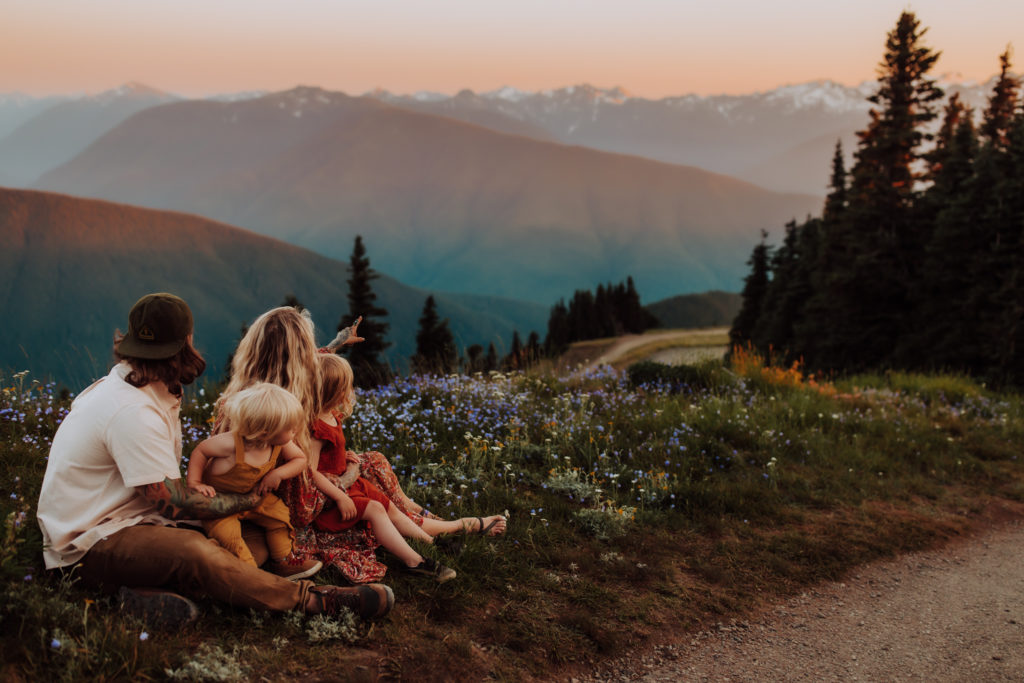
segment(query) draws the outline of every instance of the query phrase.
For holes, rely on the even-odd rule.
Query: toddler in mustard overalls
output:
[[[218,492],[243,494],[253,492],[263,496],[252,510],[202,521],[206,534],[241,559],[255,565],[256,561],[241,535],[241,521],[245,520],[264,528],[270,559],[266,570],[291,579],[304,578],[316,573],[323,564],[317,560],[290,561],[294,536],[287,506],[273,493],[282,481],[300,475],[308,466],[306,455],[292,440],[305,423],[305,413],[297,398],[281,387],[268,383],[260,383],[237,393],[222,407],[232,429],[204,440],[192,451],[185,483],[196,492],[212,497]]]

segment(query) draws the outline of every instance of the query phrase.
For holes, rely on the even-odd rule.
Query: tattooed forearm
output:
[[[169,519],[205,519],[222,517],[252,509],[261,497],[255,494],[239,494],[219,493],[211,498],[190,490],[182,479],[174,479],[166,478],[163,482],[155,483],[140,487],[145,498],[154,504],[159,514]]]
[[[339,331],[336,336],[326,347],[330,352],[337,352],[352,335],[352,327],[347,327],[340,330]]]
[[[360,468],[358,463],[352,463],[350,462],[339,481],[339,486],[344,490],[346,490],[353,485],[360,475]]]

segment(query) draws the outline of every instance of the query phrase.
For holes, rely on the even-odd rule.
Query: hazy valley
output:
[[[243,230],[195,216],[30,191],[0,190],[0,314],[7,323],[0,327],[0,368],[30,369],[36,377],[53,376],[77,388],[109,366],[113,331],[126,325],[125,313],[139,296],[152,291],[173,291],[188,300],[196,317],[196,342],[210,364],[209,377],[218,378],[245,324],[292,293],[312,311],[323,344],[331,338],[342,315],[347,312],[347,264]],[[514,331],[543,330],[549,310],[544,306],[475,295],[434,293],[440,315],[448,318],[458,345],[494,342],[501,352]],[[402,366],[415,349],[416,324],[428,292],[403,285],[388,276],[373,281],[379,304],[389,310],[391,360]]]

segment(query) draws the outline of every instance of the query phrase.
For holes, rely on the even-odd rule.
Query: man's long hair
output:
[[[127,361],[132,369],[124,380],[133,386],[141,388],[155,381],[163,382],[171,394],[178,397],[182,396],[182,386],[190,384],[205,371],[206,362],[189,340],[173,357],[162,359],[145,359],[122,355],[117,350],[118,345],[125,335],[117,332],[114,339],[114,356],[119,361]]]

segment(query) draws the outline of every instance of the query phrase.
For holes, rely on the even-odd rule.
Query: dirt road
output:
[[[844,582],[824,584],[763,612],[747,621],[725,623],[586,679],[590,681],[638,680],[653,683],[671,681],[939,681],[957,682],[1024,681],[1024,524],[1019,521],[939,550],[909,555],[859,568]]]
[[[613,364],[620,358],[637,348],[643,346],[655,346],[660,344],[677,342],[679,346],[673,346],[669,349],[661,349],[668,352],[686,349],[696,349],[717,348],[721,344],[720,339],[728,332],[728,328],[709,328],[702,330],[676,330],[638,335],[626,335],[620,338],[597,358],[590,362],[590,366],[594,367],[604,364]]]

